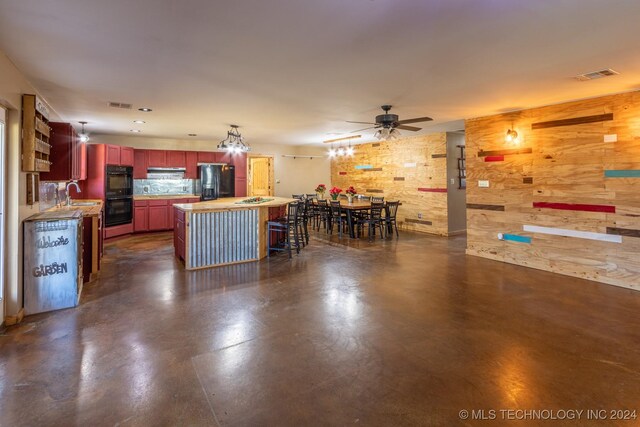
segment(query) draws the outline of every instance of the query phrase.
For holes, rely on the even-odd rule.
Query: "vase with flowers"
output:
[[[324,200],[325,198],[324,193],[325,195],[326,189],[326,185],[324,184],[318,184],[315,190],[317,197],[318,200]]]
[[[348,203],[350,204],[352,203],[354,198],[357,193],[354,187],[353,186],[349,186],[349,188],[345,191],[346,197],[347,195]]]
[[[339,188],[335,186],[330,190],[330,195],[332,199],[333,200],[337,200],[340,193],[342,193],[342,189]]]

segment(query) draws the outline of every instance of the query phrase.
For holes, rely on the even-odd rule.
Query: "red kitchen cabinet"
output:
[[[197,162],[200,163],[217,163],[216,154],[219,154],[215,152],[198,152],[198,158]]]
[[[130,147],[120,147],[120,165],[123,166],[134,166],[134,149]]]
[[[174,208],[174,248],[175,256],[183,260],[185,259],[186,246],[185,243],[185,213],[182,211]]]
[[[146,201],[134,201],[134,232],[144,232],[149,231],[148,216],[148,211],[149,209]]]
[[[49,142],[51,144],[50,151],[50,160],[52,163],[49,172],[41,172],[40,179],[44,181],[59,181],[84,180],[88,177],[86,168],[87,156],[86,144],[81,142],[77,134],[73,128],[69,123],[51,122],[49,124],[51,130]]]
[[[241,153],[239,154],[234,154],[232,162],[235,167],[235,178],[241,178],[246,180],[247,176],[247,153]]]
[[[166,151],[166,163],[168,167],[177,167],[186,168],[186,159],[184,151]]]
[[[106,164],[109,165],[120,165],[120,146],[108,145],[106,145]]]
[[[246,197],[247,193],[247,179],[245,178],[238,178],[236,175],[235,182],[235,196],[238,197]]]
[[[167,167],[167,155],[166,157],[167,152],[164,150],[147,150],[147,163],[148,167]]]
[[[148,211],[148,219],[149,231],[153,231],[164,230],[168,229],[168,200],[149,200],[148,203],[149,206]]]
[[[136,149],[134,152],[133,175],[133,179],[147,179],[147,154],[146,150],[140,150]]]
[[[233,154],[225,151],[223,152],[217,152],[215,153],[216,157],[216,163],[220,163],[233,164]]]
[[[186,179],[198,179],[198,169],[197,165],[198,161],[198,152],[191,151],[187,151],[185,154],[185,165],[186,169],[185,176]]]

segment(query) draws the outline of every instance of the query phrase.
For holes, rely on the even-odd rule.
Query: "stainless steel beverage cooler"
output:
[[[82,246],[82,215],[80,211],[60,211],[41,213],[28,218],[24,221],[24,300],[25,314],[28,315],[77,306],[82,288],[82,268],[81,264]]]

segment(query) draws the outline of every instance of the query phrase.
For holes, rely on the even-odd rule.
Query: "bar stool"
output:
[[[291,260],[292,256],[292,248],[296,249],[298,255],[300,251],[300,245],[298,233],[298,202],[293,202],[288,204],[287,213],[286,217],[267,222],[267,231],[268,245],[267,249],[269,258],[271,255],[271,251],[287,251]],[[272,241],[272,232],[277,235],[276,243]]]

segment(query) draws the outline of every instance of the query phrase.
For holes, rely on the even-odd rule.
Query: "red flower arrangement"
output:
[[[324,194],[326,190],[326,185],[324,184],[318,184],[315,190],[316,193],[319,193]]]
[[[336,200],[338,197],[341,192],[342,194],[342,189],[339,188],[334,186],[330,191],[330,194],[333,200]]]
[[[355,196],[357,194],[356,190],[353,186],[349,186],[349,188],[344,192],[348,195]]]

